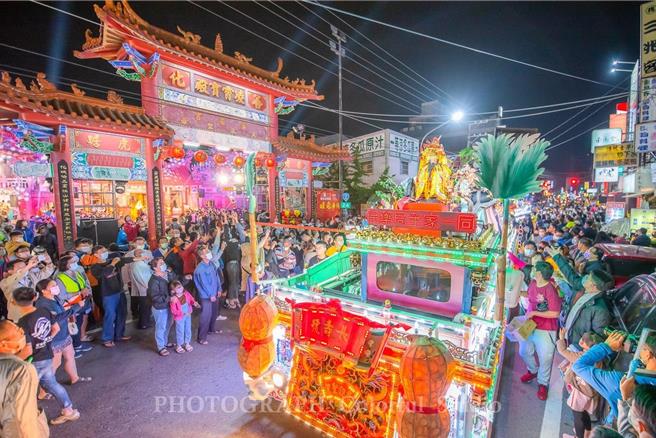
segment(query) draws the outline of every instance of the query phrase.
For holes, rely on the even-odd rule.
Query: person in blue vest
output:
[[[606,399],[610,406],[610,411],[605,423],[610,424],[617,417],[618,409],[618,403],[622,398],[620,384],[626,373],[618,370],[605,370],[597,368],[595,364],[608,358],[621,351],[624,345],[626,334],[620,331],[616,331],[609,336],[604,343],[597,344],[591,348],[573,364],[572,370]],[[652,372],[656,372],[656,332],[652,332],[647,337],[640,351],[639,367]],[[647,377],[638,373],[634,380],[639,384],[645,384],[656,385],[656,377]]]

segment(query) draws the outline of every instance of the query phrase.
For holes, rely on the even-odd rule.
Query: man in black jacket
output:
[[[167,349],[169,335],[173,320],[169,306],[170,302],[169,281],[168,267],[162,258],[156,258],[151,261],[151,266],[154,272],[148,283],[148,292],[152,305],[152,313],[155,320],[155,337],[158,353],[162,356],[170,355]]]
[[[127,300],[123,291],[123,284],[120,273],[121,269],[125,264],[131,263],[137,259],[133,258],[124,258],[118,257],[118,254],[109,254],[106,248],[97,249],[96,255],[101,260],[111,260],[111,261],[97,263],[91,266],[90,270],[93,276],[99,281],[104,309],[102,340],[104,346],[110,348],[115,346],[115,341],[128,341],[132,338],[125,335],[125,328],[127,313]]]

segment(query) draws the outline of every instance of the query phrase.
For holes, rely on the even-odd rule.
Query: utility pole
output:
[[[342,112],[343,108],[342,91],[342,57],[345,56],[345,50],[342,46],[342,44],[346,43],[346,34],[331,24],[332,35],[335,37],[335,40],[329,40],[331,50],[338,56],[338,101],[338,147],[341,156],[343,145],[343,127]],[[340,159],[338,162],[339,183],[340,197],[343,192],[343,162],[340,155]]]

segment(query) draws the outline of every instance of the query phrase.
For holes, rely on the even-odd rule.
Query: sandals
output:
[[[92,336],[86,335],[86,336],[81,338],[80,341],[83,342],[92,342],[95,338]]]
[[[162,349],[158,351],[158,353],[159,355],[165,357],[163,356],[168,356],[170,354],[169,352],[166,348],[162,348]]]
[[[69,421],[74,421],[79,419],[80,418],[80,414],[78,410],[71,410],[73,411],[69,414],[62,414],[58,417],[51,420],[50,423],[53,425],[59,425]]]
[[[42,396],[37,396],[38,400],[49,400],[53,399],[53,395],[49,393],[46,393]]]
[[[80,382],[91,382],[92,380],[92,378],[90,377],[78,377],[78,379],[77,380],[73,382],[72,380],[70,383],[70,385],[74,385]]]
[[[208,341],[206,340],[198,340],[198,343],[202,345],[208,345]]]
[[[130,341],[132,337],[130,336],[125,336],[121,337],[117,340],[125,342]]]
[[[188,343],[186,344],[184,344],[184,349],[188,352],[189,352],[193,351],[193,347]]]
[[[107,348],[111,348],[115,347],[116,344],[113,341],[103,342],[103,346]]]
[[[178,345],[175,349],[175,352],[179,354],[181,354],[185,353],[185,349],[181,346]]]

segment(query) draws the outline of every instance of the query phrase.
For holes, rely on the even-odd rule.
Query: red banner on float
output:
[[[316,216],[318,220],[326,221],[340,215],[340,199],[339,192],[335,190],[325,189],[320,190],[315,190],[316,196]]]
[[[369,209],[366,214],[369,225],[374,225],[392,227],[398,227],[422,230],[445,231],[452,231],[468,233],[472,233],[476,231],[477,219],[476,215],[472,213],[448,212],[426,211],[398,210],[388,209]]]
[[[342,310],[339,300],[331,300],[325,303],[306,302],[302,303],[291,302],[292,306],[292,327],[291,336],[293,343],[327,352],[356,367],[363,370],[368,370],[375,367],[381,355],[390,330],[393,326],[386,326],[359,315]]]

